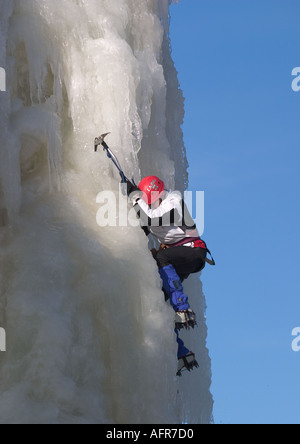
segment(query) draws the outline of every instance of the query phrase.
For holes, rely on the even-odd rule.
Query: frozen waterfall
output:
[[[176,339],[173,330],[174,312],[164,301],[156,265],[149,251],[147,239],[138,227],[99,227],[96,222],[97,205],[96,196],[102,190],[118,190],[119,176],[103,152],[93,153],[94,136],[110,131],[109,143],[116,153],[127,175],[138,180],[149,173],[164,177],[168,188],[183,191],[188,184],[186,155],[182,137],[183,101],[170,51],[169,32],[169,0],[0,0],[0,65],[6,72],[6,92],[0,92],[0,327],[6,331],[6,352],[0,352],[0,423],[101,423],[116,424],[169,423],[209,423],[212,415],[211,376],[210,361],[206,345],[205,300],[198,275],[193,277],[184,285],[198,316],[199,328],[185,334],[186,343],[196,354],[200,368],[177,379]]]

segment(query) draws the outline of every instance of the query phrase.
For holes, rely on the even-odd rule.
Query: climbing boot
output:
[[[178,367],[177,376],[182,376],[182,372],[186,370],[190,372],[191,371],[195,368],[197,368],[200,366],[199,365],[195,358],[195,354],[193,352],[189,352],[187,355],[180,358],[179,357],[178,363]]]
[[[197,324],[196,320],[196,316],[193,310],[189,308],[189,309],[181,311],[176,312],[175,319],[175,326],[177,330],[194,328]]]

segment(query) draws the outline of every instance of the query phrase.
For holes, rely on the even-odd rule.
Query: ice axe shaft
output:
[[[114,164],[118,170],[122,179],[123,184],[124,183],[128,180],[125,175],[116,156],[115,155],[111,150],[105,141],[106,136],[110,134],[111,133],[105,133],[100,136],[95,138],[94,149],[95,147],[95,152],[97,152],[100,145],[103,146],[103,151],[106,151],[107,155],[108,158],[111,159]]]

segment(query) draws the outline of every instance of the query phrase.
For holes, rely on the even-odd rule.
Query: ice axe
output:
[[[112,160],[112,161],[118,170],[120,174],[122,181],[122,183],[126,183],[128,180],[124,173],[116,156],[109,147],[105,141],[106,136],[107,136],[111,133],[106,133],[99,136],[101,137],[96,137],[95,140],[94,144],[95,152],[97,152],[100,145],[103,147],[103,151],[106,151],[107,157]]]

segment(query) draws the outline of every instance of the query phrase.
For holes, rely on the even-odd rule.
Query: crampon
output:
[[[183,357],[179,358],[178,363],[178,367],[177,376],[182,376],[182,372],[185,371],[191,371],[195,368],[199,368],[199,365],[195,358],[195,354],[192,352],[190,352],[190,353]]]
[[[175,321],[175,325],[176,329],[180,330],[184,328],[187,329],[193,328],[197,325],[195,313],[191,309],[187,309],[182,311],[176,312]]]

